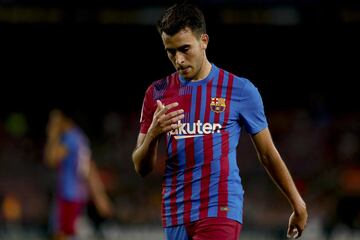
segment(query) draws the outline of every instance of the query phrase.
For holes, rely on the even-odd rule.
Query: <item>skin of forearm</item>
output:
[[[99,173],[95,164],[91,160],[90,170],[88,180],[90,191],[93,197],[95,198],[100,195],[105,194],[105,190],[100,177]]]
[[[305,208],[305,204],[297,190],[293,180],[285,164],[281,158],[277,150],[272,150],[268,154],[260,156],[259,157],[264,167],[274,182],[282,192],[287,198],[293,208],[294,212],[300,212]]]
[[[158,137],[153,136],[150,132],[145,137],[144,141],[136,148],[132,155],[132,159],[137,173],[144,177],[145,176],[150,173],[153,169],[156,161],[158,144]]]
[[[59,160],[58,157],[59,153],[58,152],[59,141],[55,140],[51,140],[46,143],[45,150],[45,160],[48,165],[52,167],[56,166]]]

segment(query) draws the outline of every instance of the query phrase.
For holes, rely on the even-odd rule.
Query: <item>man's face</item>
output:
[[[201,72],[204,63],[205,57],[205,52],[208,42],[208,36],[205,34],[198,36],[192,32],[190,28],[186,27],[174,35],[170,36],[163,32],[161,36],[165,49],[167,53],[168,57],[176,69],[185,79],[190,80],[199,80],[197,78]]]

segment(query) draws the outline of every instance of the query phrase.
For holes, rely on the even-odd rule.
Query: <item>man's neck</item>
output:
[[[201,71],[197,77],[191,80],[193,82],[201,81],[202,80],[206,78],[210,73],[212,66],[210,62],[209,62],[206,58],[202,67]]]

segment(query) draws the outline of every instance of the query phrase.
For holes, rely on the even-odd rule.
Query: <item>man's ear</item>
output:
[[[201,47],[204,51],[206,49],[209,41],[209,36],[206,34],[201,34],[200,40],[201,42]]]

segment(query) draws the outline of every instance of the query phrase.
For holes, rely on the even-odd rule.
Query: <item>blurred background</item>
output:
[[[111,220],[98,219],[95,214],[85,213],[79,223],[80,239],[163,239],[160,218],[162,163],[155,173],[144,179],[136,175],[131,162],[131,155],[138,134],[140,113],[144,93],[148,85],[174,71],[163,49],[161,39],[156,30],[155,24],[163,10],[172,5],[175,1],[107,0],[98,1],[42,0],[0,0],[0,239],[47,239],[48,220],[55,183],[55,171],[44,166],[43,151],[45,140],[45,129],[49,111],[55,107],[76,111],[78,123],[90,138],[94,158],[101,170],[101,176],[117,212]],[[307,202],[309,211],[309,223],[302,239],[360,239],[360,125],[359,92],[356,82],[360,80],[359,49],[360,1],[341,0],[326,1],[320,0],[200,0],[188,2],[197,4],[204,12],[210,38],[207,58],[218,66],[252,81],[262,94],[266,112],[275,143],[287,164],[301,193]],[[238,148],[238,162],[245,190],[245,211],[242,239],[285,239],[286,226],[291,210],[286,200],[273,184],[260,164],[248,137],[244,132]],[[165,153],[160,153],[161,163],[165,158]]]

